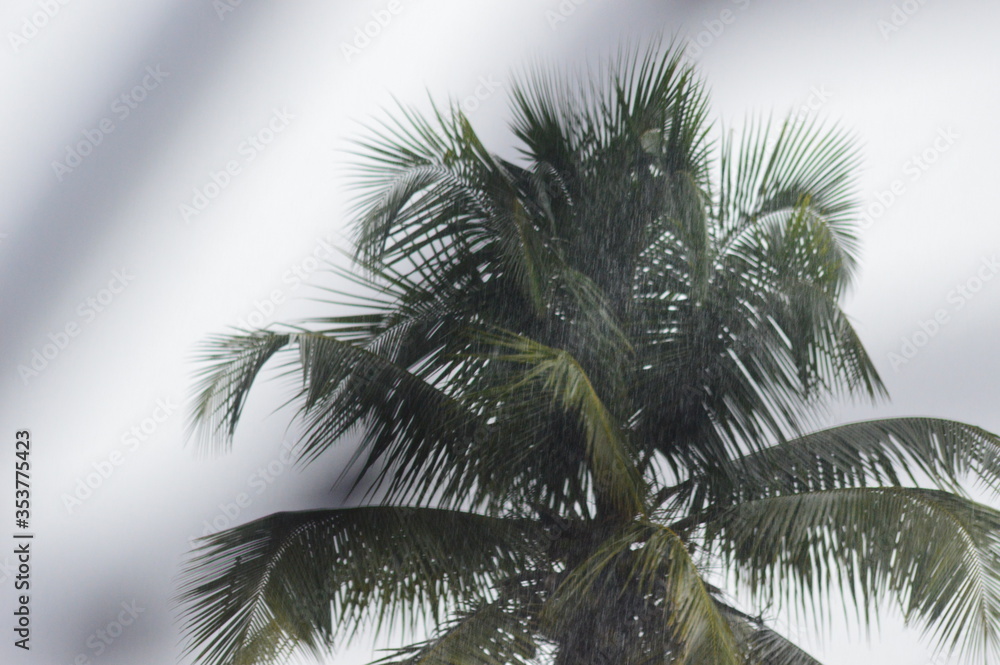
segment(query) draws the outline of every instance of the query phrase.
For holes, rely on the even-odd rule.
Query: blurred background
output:
[[[429,100],[459,102],[489,148],[511,154],[506,97],[512,73],[537,61],[572,66],[615,52],[622,43],[664,36],[683,42],[707,79],[719,127],[738,127],[751,114],[833,119],[855,132],[866,156],[860,180],[863,268],[846,306],[893,396],[878,408],[847,404],[830,411],[830,421],[908,414],[948,417],[1000,431],[996,384],[1000,359],[994,348],[1000,313],[1000,222],[996,200],[1000,52],[994,41],[1000,5],[970,1],[588,0],[367,0],[349,3],[217,1],[7,0],[0,9],[0,136],[3,170],[0,180],[0,431],[4,439],[0,493],[4,514],[13,513],[13,432],[27,428],[32,432],[32,649],[23,653],[5,628],[0,662],[54,665],[165,665],[185,661],[173,598],[179,569],[193,538],[279,510],[337,505],[329,487],[344,459],[331,454],[306,469],[292,468],[282,442],[294,441],[281,382],[262,383],[250,399],[231,454],[205,458],[185,439],[186,403],[193,393],[196,345],[214,332],[296,319],[323,311],[318,287],[341,284],[324,267],[350,247],[351,139],[394,101],[426,109]],[[890,613],[870,636],[849,619],[821,628],[771,610],[779,626],[828,665],[947,663]],[[15,604],[13,540],[0,548],[0,612],[9,618]],[[371,656],[371,643],[360,641],[338,653],[337,662],[361,663]]]

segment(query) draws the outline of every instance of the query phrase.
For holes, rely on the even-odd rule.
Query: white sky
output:
[[[182,404],[192,390],[190,353],[197,342],[277,302],[270,319],[291,320],[317,310],[299,274],[321,283],[311,259],[328,244],[344,247],[350,170],[344,150],[365,119],[396,97],[406,103],[468,98],[484,80],[497,87],[471,116],[489,146],[508,152],[504,87],[510,71],[535,59],[571,63],[615,49],[618,42],[664,32],[701,40],[700,64],[712,91],[714,114],[732,126],[751,112],[780,114],[809,103],[857,133],[865,147],[864,200],[867,207],[897,194],[864,232],[864,269],[848,307],[895,400],[877,410],[846,409],[837,417],[912,414],[951,417],[1000,431],[995,388],[1000,358],[993,350],[1000,310],[1000,284],[989,261],[998,250],[996,166],[1000,135],[996,130],[999,6],[984,2],[821,2],[581,0],[450,1],[243,3],[220,15],[212,2],[7,0],[0,9],[0,87],[7,99],[0,109],[3,176],[0,180],[0,370],[0,433],[8,440],[24,426],[33,432],[33,648],[29,655],[13,648],[9,631],[0,648],[2,662],[67,665],[79,656],[103,665],[176,663],[180,636],[170,608],[179,561],[194,537],[243,491],[253,498],[236,519],[241,522],[278,510],[336,503],[325,491],[338,460],[329,459],[298,474],[277,461],[289,414],[272,412],[283,397],[278,385],[264,385],[252,395],[233,455],[200,460],[183,440],[183,406],[167,416],[161,405]],[[932,662],[916,634],[888,617],[870,642],[837,624],[820,644],[804,627],[792,631],[828,665]],[[346,57],[342,45],[389,4],[400,9],[361,52]],[[68,326],[75,333],[37,375],[24,379],[18,369]],[[202,212],[186,220],[180,209],[229,165],[234,173]],[[96,636],[132,601],[144,611],[98,655]],[[80,504],[68,509],[63,497],[113,457],[120,462]],[[945,321],[906,364],[890,361],[905,339],[922,342],[920,324],[938,314]],[[75,168],[57,173],[52,166],[88,135],[101,140]],[[0,512],[11,513],[13,451],[4,453]],[[0,566],[0,611],[10,620],[15,590]],[[259,151],[245,141],[271,127],[275,139]],[[117,270],[129,283],[118,293],[103,292]],[[359,663],[365,652],[354,650],[343,661]],[[143,442],[126,434],[146,427]],[[925,169],[912,161],[925,152]]]

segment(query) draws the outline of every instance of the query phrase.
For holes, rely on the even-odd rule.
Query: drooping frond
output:
[[[200,359],[204,365],[197,375],[199,379],[194,409],[189,424],[189,433],[197,430],[204,445],[228,446],[231,442],[250,389],[264,365],[290,341],[290,335],[263,331],[236,335],[218,335],[207,340]]]
[[[761,626],[755,628],[747,637],[745,643],[747,665],[823,665],[804,650],[781,635],[766,627]]]
[[[622,619],[621,614],[632,615],[636,642],[625,639],[619,657],[626,655],[633,663],[646,661],[676,663],[716,663],[720,665],[738,665],[742,663],[739,648],[730,625],[717,604],[681,537],[666,527],[650,523],[637,523],[620,533],[608,537],[584,560],[568,572],[543,610],[542,619],[548,630],[557,635],[570,633],[585,641],[579,634],[579,626],[589,626],[587,615],[594,614]],[[598,619],[596,630],[603,630]]]
[[[490,398],[502,401],[547,399],[569,413],[576,415],[585,433],[586,457],[598,494],[607,497],[616,509],[629,516],[640,510],[644,493],[641,479],[625,434],[578,362],[565,350],[552,348],[521,335],[480,333],[477,338],[497,349],[491,360],[522,365],[526,368],[512,383],[492,388],[488,394]]]
[[[932,483],[939,489],[962,493],[962,483],[973,479],[996,491],[1000,482],[1000,438],[982,429],[965,423],[933,418],[891,418],[846,424],[812,433],[720,465],[697,479],[700,496],[692,500],[698,510],[711,505],[716,508],[736,502],[791,493],[867,486]]]
[[[743,657],[743,665],[823,665],[800,647],[766,625],[760,617],[752,617],[720,603],[723,614],[729,621]]]
[[[824,615],[833,590],[854,600],[865,619],[884,598],[897,603],[907,621],[920,623],[944,647],[957,648],[977,663],[1000,655],[1000,512],[945,491],[894,487],[826,490],[751,500],[718,512],[706,523],[708,548],[722,556],[753,595],[759,598],[775,597]]]
[[[413,628],[422,620],[437,621],[495,581],[520,571],[539,534],[531,522],[434,509],[366,507],[347,509],[278,513],[209,537],[188,566],[181,591],[191,646],[202,662],[221,665],[249,662],[252,654],[279,654],[291,643],[320,654],[330,648],[338,635],[351,635],[359,629],[391,630],[397,621],[404,628]]]
[[[772,628],[768,627],[761,616],[752,616],[735,608],[717,599],[718,608],[729,623],[745,665],[823,665],[802,648]]]
[[[529,665],[537,654],[538,646],[535,639],[533,621],[528,606],[514,599],[506,598],[490,602],[481,602],[469,609],[458,613],[442,627],[432,639],[397,650],[371,665]]]

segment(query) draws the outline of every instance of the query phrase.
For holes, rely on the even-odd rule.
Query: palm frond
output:
[[[641,477],[636,468],[631,450],[622,430],[579,363],[565,350],[552,348],[521,335],[480,333],[476,338],[497,349],[491,360],[519,364],[528,367],[513,383],[491,389],[490,394],[502,400],[531,400],[547,396],[551,402],[577,415],[586,435],[586,455],[599,497],[607,497],[616,509],[631,515],[641,510],[644,493]]]
[[[721,609],[729,621],[744,659],[744,665],[823,665],[800,647],[764,624],[761,619],[747,616],[727,606]]]
[[[747,637],[745,643],[747,665],[821,665],[823,664],[801,648],[773,630],[764,626],[757,626]]]
[[[667,600],[664,608],[669,608],[668,623],[685,647],[684,663],[716,663],[720,665],[740,663],[738,645],[727,622],[720,612],[689,552],[687,544],[677,533],[665,527],[657,526],[640,551],[644,560],[668,558],[669,564],[666,580]]]
[[[838,278],[848,280],[856,265],[858,246],[852,216],[857,206],[855,178],[859,165],[860,153],[855,141],[841,130],[816,120],[801,123],[793,122],[791,116],[775,130],[770,121],[748,121],[739,143],[727,138],[722,147],[719,216],[722,227],[721,240],[724,248],[754,229],[778,212],[807,204],[816,221],[824,225],[841,261]]]
[[[937,488],[961,494],[969,476],[996,492],[1000,486],[1000,438],[978,427],[945,419],[911,417],[873,420],[846,424],[812,433],[722,464],[696,479],[702,495],[694,500],[694,505],[721,507],[736,502],[783,494],[867,486],[933,483]]]
[[[709,550],[720,554],[756,598],[776,598],[826,616],[824,607],[834,590],[854,599],[865,620],[886,596],[897,603],[907,621],[917,622],[944,647],[956,648],[977,663],[1000,655],[1000,512],[945,491],[901,487],[828,490],[759,499],[732,506],[713,516],[706,526]]]
[[[535,548],[539,533],[532,522],[435,509],[384,507],[365,507],[275,514],[208,537],[186,568],[179,600],[185,605],[186,628],[192,643],[189,648],[203,662],[222,665],[246,662],[250,655],[276,657],[291,643],[319,653],[329,649],[337,635],[353,633],[359,629],[391,630],[397,621],[404,628],[413,628],[421,621],[439,621],[442,615],[475,596],[484,586],[519,571],[526,563],[524,557]]]
[[[437,634],[430,640],[396,650],[382,659],[376,661],[371,665],[528,665],[532,663],[538,648],[532,630],[532,620],[523,605],[505,598],[490,602],[480,602],[468,609],[460,612],[439,629]]]
[[[730,625],[722,613],[689,552],[687,543],[676,533],[665,527],[642,522],[606,539],[585,559],[567,573],[544,608],[541,619],[557,634],[572,631],[583,622],[581,615],[597,612],[609,616],[622,613],[632,614],[646,640],[621,645],[625,652],[640,653],[652,649],[660,655],[654,662],[670,654],[668,662],[689,663],[711,663],[737,665],[741,663],[740,652]]]
[[[214,446],[228,447],[231,443],[250,389],[264,365],[291,341],[290,334],[262,331],[231,335],[219,335],[209,338],[204,345],[199,359],[205,365],[198,373],[197,395],[188,426],[189,435],[197,433],[200,441],[205,447]]]

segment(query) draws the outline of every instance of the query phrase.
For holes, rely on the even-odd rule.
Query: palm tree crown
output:
[[[508,161],[487,150],[457,106],[425,116],[405,109],[363,140],[357,212],[355,295],[342,294],[354,311],[291,328],[220,336],[209,341],[195,421],[209,443],[230,444],[250,387],[271,358],[281,354],[300,379],[301,457],[310,462],[353,431],[360,435],[350,481],[365,501],[358,507],[276,514],[210,537],[192,559],[182,591],[192,649],[208,664],[274,662],[297,648],[321,653],[361,629],[385,630],[430,621],[431,638],[391,653],[382,663],[397,665],[692,663],[805,665],[816,661],[736,604],[718,585],[739,584],[756,610],[777,602],[811,614],[843,593],[863,617],[891,601],[943,644],[982,659],[1000,654],[1000,512],[970,501],[959,485],[970,473],[994,487],[1000,477],[999,439],[975,426],[940,419],[899,417],[814,430],[829,398],[883,396],[883,385],[840,303],[857,264],[853,178],[859,155],[849,136],[822,123],[751,121],[743,132],[713,143],[705,87],[675,49],[625,52],[585,83],[538,69],[512,88],[513,129],[520,155]]]

